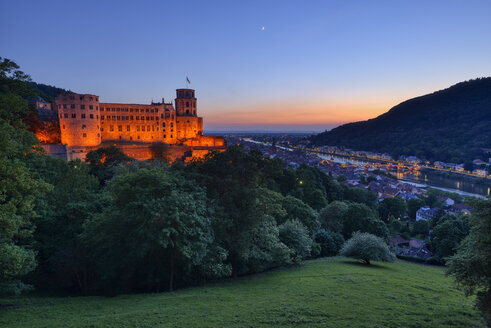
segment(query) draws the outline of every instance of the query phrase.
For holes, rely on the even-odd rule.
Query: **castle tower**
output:
[[[197,107],[196,105],[197,101],[195,97],[195,90],[191,89],[177,89],[176,92],[177,95],[175,101],[176,110],[177,116],[197,116]]]
[[[55,101],[55,105],[57,106],[60,123],[61,137],[61,142],[69,147],[76,146],[98,146],[101,142],[100,120],[99,109],[99,97],[94,95],[69,93],[70,94],[58,94]]]

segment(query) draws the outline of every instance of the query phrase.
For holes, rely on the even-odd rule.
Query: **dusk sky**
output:
[[[37,82],[53,85],[76,92],[98,94],[103,102],[138,103],[174,99],[176,88],[186,87],[186,75],[191,81],[191,88],[196,89],[199,115],[204,117],[205,130],[321,131],[343,123],[371,118],[386,111],[403,100],[442,89],[461,81],[491,75],[491,1],[194,1],[17,1],[3,1],[0,13],[0,56],[14,60]]]

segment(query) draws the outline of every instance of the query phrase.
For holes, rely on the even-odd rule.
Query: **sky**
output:
[[[198,114],[204,117],[205,131],[290,131],[314,132],[327,130],[344,123],[372,118],[383,113],[404,100],[445,88],[464,80],[491,75],[491,1],[414,0],[408,1],[289,1],[285,0],[237,1],[104,1],[44,1],[3,0],[0,12],[0,56],[14,60],[35,81],[79,92],[99,95],[101,102],[138,103],[175,99],[175,89],[185,87],[187,75],[198,99]]]

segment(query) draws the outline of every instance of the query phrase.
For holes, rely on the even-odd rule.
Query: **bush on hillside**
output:
[[[355,232],[351,238],[345,242],[340,252],[341,256],[349,257],[361,260],[367,264],[370,264],[370,261],[375,261],[390,262],[394,261],[396,257],[390,250],[388,246],[384,241],[384,240],[374,235],[367,233]]]

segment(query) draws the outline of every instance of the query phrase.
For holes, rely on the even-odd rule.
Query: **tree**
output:
[[[309,257],[311,253],[312,240],[309,235],[307,228],[298,220],[289,220],[279,226],[279,237],[282,242],[291,249],[292,253],[293,261],[298,262],[302,259]]]
[[[403,199],[399,197],[393,198],[385,198],[379,205],[379,212],[380,218],[386,222],[388,222],[391,215],[392,215],[396,218],[403,218],[405,214],[406,210],[406,204]]]
[[[114,146],[110,146],[108,147],[102,147],[94,151],[90,151],[86,156],[86,161],[88,164],[90,169],[90,173],[97,176],[102,186],[115,175],[115,171],[118,165],[123,164],[129,163],[134,160],[128,156],[118,148]]]
[[[491,201],[479,201],[474,206],[474,211],[470,220],[470,233],[457,248],[456,254],[450,257],[447,263],[448,267],[447,274],[453,276],[458,285],[463,288],[467,295],[471,295],[476,294],[476,305],[482,312],[488,326],[491,327]]]
[[[51,186],[38,178],[25,165],[26,158],[33,155],[32,139],[27,131],[22,129],[12,127],[0,116],[0,175],[1,179],[0,190],[0,292],[19,293],[29,288],[21,279],[36,267],[35,251],[33,243],[34,220],[38,217],[35,206],[36,197],[49,190]],[[15,108],[11,109],[15,112]]]
[[[344,242],[344,238],[340,233],[329,231],[323,230],[325,229],[321,229],[315,233],[314,237],[314,241],[321,246],[321,250],[320,255],[323,256],[334,256],[338,254]]]
[[[291,196],[287,196],[283,198],[282,203],[283,208],[286,210],[286,214],[279,223],[280,224],[288,220],[297,220],[301,222],[308,230],[310,236],[319,229],[320,225],[317,212],[308,205],[301,201],[301,200]]]
[[[451,215],[445,215],[440,219],[438,223],[433,229],[432,234],[431,232],[430,249],[433,253],[433,257],[438,263],[444,264],[447,258],[454,255],[457,247],[462,240],[469,232],[469,227],[466,216],[458,217]]]
[[[140,169],[140,171],[117,175],[107,186],[108,205],[104,211],[86,224],[87,229],[84,233],[84,240],[93,255],[93,260],[98,263],[98,275],[106,278],[101,286],[106,288],[116,283],[115,288],[130,289],[151,289],[159,291],[165,278],[170,291],[174,290],[175,272],[186,266],[197,266],[201,264],[213,240],[210,219],[206,206],[206,196],[202,188],[178,175],[157,169]]]
[[[420,208],[425,206],[425,202],[421,199],[417,198],[411,198],[413,199],[409,199],[407,203],[408,214],[411,219],[414,220],[416,219],[416,213]]]
[[[369,265],[373,261],[391,262],[395,260],[395,255],[390,250],[387,244],[380,238],[374,235],[367,233],[355,232],[351,238],[345,242],[340,252],[342,256],[358,259]]]
[[[427,236],[429,233],[429,224],[427,221],[423,220],[419,220],[419,221],[414,222],[412,228],[412,232],[414,235],[418,235],[419,234],[425,236]]]
[[[329,204],[319,212],[319,220],[323,228],[330,231],[337,232],[342,232],[343,230],[344,218],[349,209],[349,205],[347,203],[339,201],[334,201]]]

